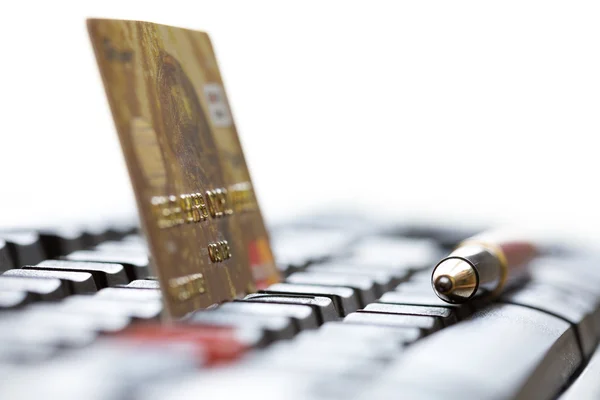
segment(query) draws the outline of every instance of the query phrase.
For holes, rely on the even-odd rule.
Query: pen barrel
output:
[[[498,261],[493,268],[488,261],[488,265],[482,265],[481,269],[483,273],[480,276],[480,288],[490,290],[496,294],[504,288],[510,282],[518,281],[526,272],[526,265],[537,255],[538,251],[536,245],[509,232],[489,232],[478,235],[466,240],[456,251],[474,246],[483,248]]]
[[[498,257],[495,251],[486,246],[478,244],[465,244],[455,250],[442,261],[456,259],[466,261],[475,270],[477,286],[475,292],[479,293],[485,291],[493,292],[500,289],[503,283],[503,267],[501,257]]]

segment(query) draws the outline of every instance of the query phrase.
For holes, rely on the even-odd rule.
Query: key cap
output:
[[[259,329],[239,329],[224,327],[208,327],[176,324],[168,325],[146,323],[133,325],[123,332],[111,337],[112,341],[131,341],[135,343],[149,343],[155,345],[163,344],[169,346],[184,344],[191,345],[193,350],[204,365],[221,365],[237,360],[250,349],[260,346],[264,333]]]
[[[582,372],[566,391],[559,397],[559,400],[571,400],[594,399],[600,398],[600,379],[597,378],[600,376],[600,346],[595,352],[587,365]]]
[[[417,327],[423,330],[426,335],[441,329],[441,322],[434,317],[406,315],[375,313],[363,312],[359,311],[349,315],[344,318],[345,323],[388,326],[399,327]]]
[[[278,264],[289,266],[296,268],[302,268],[310,263],[323,261],[338,253],[350,243],[354,239],[353,235],[349,235],[345,232],[338,229],[323,229],[296,228],[292,229],[284,229],[278,230],[272,235],[271,242],[274,254]]]
[[[337,275],[323,273],[307,272],[299,272],[291,275],[285,280],[288,283],[308,285],[331,286],[351,287],[355,292],[360,306],[376,301],[380,294],[377,293],[373,279],[359,276]]]
[[[381,371],[384,364],[379,360],[360,357],[349,354],[337,353],[334,355],[330,353],[325,353],[321,356],[310,351],[305,347],[294,346],[294,343],[290,341],[284,341],[272,345],[267,349],[256,355],[256,357],[248,361],[248,365],[255,369],[261,369],[279,371],[294,371],[299,374],[304,375],[339,376],[350,376],[359,379],[367,379],[371,378]]]
[[[128,234],[121,239],[121,241],[125,242],[129,242],[147,246],[147,242],[146,241],[141,235],[137,234]]]
[[[56,258],[79,250],[83,250],[86,246],[84,235],[84,233],[81,229],[73,228],[59,228],[57,229],[52,229],[42,230],[40,233],[40,239],[45,252],[48,258]]]
[[[132,393],[134,389],[152,383],[159,384],[161,381],[188,375],[196,370],[199,360],[193,356],[187,346],[163,346],[159,347],[143,344],[102,341],[88,348],[67,353],[59,362],[43,364],[17,375],[19,379],[12,379],[0,388],[0,399],[59,399],[63,400],[80,399],[116,399],[133,398]]]
[[[4,273],[3,276],[25,277],[42,278],[55,278],[60,279],[65,286],[69,294],[78,294],[93,293],[97,291],[97,289],[91,274],[83,272],[50,271],[40,270],[18,269],[12,269]]]
[[[451,325],[457,321],[456,315],[451,308],[445,307],[437,307],[393,304],[377,303],[368,304],[364,309],[365,311],[405,315],[416,315],[433,317],[439,320],[444,327]]]
[[[357,264],[365,265],[386,266],[393,268],[400,268],[413,271],[432,267],[440,258],[443,255],[441,249],[432,240],[422,239],[392,238],[386,237],[370,237],[360,241],[353,249],[353,253],[348,261]]]
[[[33,346],[29,343],[22,343],[12,342],[9,346],[7,342],[6,345],[0,346],[0,365],[5,364],[37,364],[50,359],[57,354],[59,350],[56,346],[46,345],[37,345]]]
[[[131,318],[125,314],[88,312],[88,309],[81,307],[75,307],[66,302],[59,302],[57,303],[41,303],[33,304],[27,308],[21,313],[32,321],[39,324],[44,323],[55,328],[60,330],[69,329],[76,329],[98,333],[112,333],[121,331],[130,324]]]
[[[9,250],[7,243],[2,239],[0,237],[0,273],[1,273],[9,269],[10,269],[14,268],[14,264],[11,256]]]
[[[64,285],[60,279],[23,277],[6,276],[2,275],[0,278],[0,291],[15,291],[20,292],[25,291],[31,294],[31,298],[34,300],[42,300],[46,301],[59,300],[67,296],[68,292]]]
[[[93,224],[84,227],[83,238],[84,247],[82,248],[73,250],[72,252],[79,250],[91,248],[103,242],[110,240],[112,235],[111,231],[106,224]],[[70,254],[71,252],[67,252],[62,255]]]
[[[291,318],[295,325],[298,331],[309,329],[316,329],[319,325],[316,315],[312,308],[304,305],[265,303],[255,303],[238,301],[221,304],[214,312],[238,313],[251,315],[274,316],[281,316]]]
[[[428,280],[413,280],[412,277],[409,281],[401,283],[395,288],[395,291],[402,292],[424,293],[426,294],[433,293],[433,291],[430,279]]]
[[[14,311],[3,313],[0,319],[0,341],[6,345],[14,343],[18,345],[25,344],[34,347],[40,346],[65,347],[80,347],[88,345],[96,339],[97,333],[82,326],[82,320],[65,314],[57,314],[49,315],[45,313],[31,312],[26,310],[17,312]]]
[[[532,282],[541,283],[555,286],[561,288],[571,289],[575,288],[579,291],[584,291],[595,296],[600,302],[600,271],[596,271],[596,263],[590,266],[588,262],[575,259],[559,259],[546,257],[548,258],[541,258],[531,263],[529,270]]]
[[[157,319],[162,311],[162,301],[147,301],[143,302],[137,301],[129,301],[115,300],[107,298],[103,298],[98,296],[74,295],[64,300],[63,304],[65,308],[69,308],[74,311],[125,316],[142,320]]]
[[[251,294],[245,297],[243,301],[288,304],[297,304],[310,306],[313,309],[317,316],[319,324],[330,321],[334,321],[338,319],[338,315],[331,299],[323,296],[277,295],[259,294]]]
[[[114,286],[122,284],[127,284],[129,281],[122,265],[113,263],[84,262],[76,261],[54,260],[46,260],[34,266],[25,266],[24,269],[65,271],[76,272],[86,272],[92,275],[97,288],[104,288],[110,286]]]
[[[25,231],[21,232],[12,232],[8,233],[2,232],[0,234],[0,238],[4,239],[11,254],[15,266],[19,267],[25,265],[32,264],[36,264],[46,258],[38,233],[31,231]]]
[[[502,296],[501,301],[530,307],[553,314],[573,324],[576,333],[579,339],[585,357],[589,357],[596,347],[597,335],[594,319],[594,312],[596,308],[595,302],[586,301],[584,297],[579,293],[568,290],[559,290],[550,286],[543,286],[539,284],[530,284],[522,289],[510,292]]]
[[[447,251],[452,251],[461,242],[468,238],[473,236],[478,233],[484,231],[485,227],[458,228],[455,226],[432,226],[421,225],[417,226],[410,226],[402,235],[414,238],[427,238],[432,239]]]
[[[22,307],[29,303],[31,300],[28,293],[25,291],[0,291],[0,311],[14,309]]]
[[[144,278],[149,275],[148,262],[148,258],[146,254],[116,253],[92,250],[82,250],[70,254],[66,256],[66,259],[72,261],[83,261],[105,263],[112,263],[121,264],[125,270],[129,281]]]
[[[358,338],[362,340],[392,340],[402,345],[411,343],[423,337],[424,335],[421,329],[416,327],[382,326],[342,323],[344,322],[330,322],[323,325],[318,332],[325,335],[331,335],[332,337],[349,338]]]
[[[296,329],[290,318],[274,316],[269,316],[237,314],[217,313],[217,312],[201,310],[194,313],[189,317],[185,319],[184,323],[194,325],[228,327],[235,327],[241,329],[254,329],[261,328],[265,333],[265,339],[267,343],[279,340],[291,339],[296,333]]]
[[[306,268],[306,272],[324,273],[331,274],[338,276],[342,275],[357,276],[373,280],[377,294],[380,295],[394,289],[402,280],[395,274],[384,269],[380,269],[362,266],[345,265],[342,263],[336,263],[330,262],[323,264],[315,264]],[[409,274],[405,271],[403,271],[402,275],[405,279]]]
[[[143,279],[141,280],[135,280],[126,285],[126,287],[144,289],[160,289],[159,281],[155,280]]]
[[[147,245],[144,243],[139,243],[131,241],[106,241],[96,246],[95,249],[100,251],[121,253],[122,252],[130,252],[136,254],[147,254],[148,252]]]
[[[161,301],[162,297],[159,290],[151,289],[141,289],[129,287],[114,287],[110,288],[106,288],[99,291],[96,295],[98,297],[126,301]]]
[[[548,399],[554,397],[581,363],[581,356],[573,329],[567,322],[543,312],[520,306],[508,304],[497,304],[475,313],[470,319],[454,325],[412,345],[406,352],[380,379],[373,382],[373,391],[365,392],[361,399],[382,398],[396,398],[400,392],[404,397],[417,393],[417,398],[446,398],[450,393],[452,398],[487,399]]]
[[[403,349],[395,340],[381,340],[377,341],[360,339],[357,337],[335,337],[330,334],[323,334],[319,331],[306,331],[301,333],[293,339],[292,343],[294,347],[307,353],[312,353],[317,357],[321,357],[342,355],[368,359],[388,361],[396,357],[402,353]]]
[[[437,297],[433,292],[429,293],[418,293],[390,292],[383,295],[378,301],[382,303],[427,306],[443,307],[451,309],[455,312],[458,319],[460,320],[465,318],[471,314],[471,309],[469,304],[453,304],[447,303]]]
[[[300,285],[284,283],[277,283],[264,290],[259,291],[259,293],[272,294],[296,294],[318,296],[324,296],[330,298],[333,302],[341,318],[348,314],[355,311],[359,308],[358,299],[353,289],[345,287],[322,286],[314,285]]]

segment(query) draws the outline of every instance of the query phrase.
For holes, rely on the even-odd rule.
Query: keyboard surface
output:
[[[592,253],[542,257],[533,262],[530,279],[493,301],[481,297],[465,305],[451,305],[436,298],[429,283],[432,266],[460,241],[476,232],[424,226],[379,225],[353,219],[316,217],[271,228],[271,240],[283,281],[241,299],[190,314],[171,325],[160,324],[161,293],[150,269],[145,242],[133,229],[56,230],[0,232],[0,359],[0,399],[194,399],[198,398],[325,399],[587,399],[600,398],[600,267]]]

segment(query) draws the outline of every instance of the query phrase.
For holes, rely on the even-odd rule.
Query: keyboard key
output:
[[[0,238],[0,273],[1,273],[9,269],[10,269],[14,268],[14,264],[7,244],[4,240]]]
[[[534,284],[530,284],[523,288],[503,295],[501,301],[530,307],[553,314],[573,324],[580,341],[583,352],[586,358],[595,350],[598,334],[595,329],[594,312],[596,308],[595,299],[585,299],[582,294],[575,291],[565,289],[561,290],[547,285]]]
[[[89,312],[90,309],[74,307],[66,302],[60,302],[56,303],[37,303],[26,308],[21,314],[38,323],[43,323],[54,326],[59,329],[74,329],[98,333],[112,333],[120,331],[127,327],[131,323],[131,318],[127,315],[120,313],[101,313]]]
[[[294,348],[298,348],[308,354],[312,353],[317,357],[321,357],[342,355],[360,358],[373,359],[386,361],[392,359],[402,353],[403,347],[395,340],[381,340],[375,341],[357,337],[339,337],[328,334],[323,334],[319,331],[306,331],[301,333],[293,339],[292,343]]]
[[[103,263],[110,263],[121,264],[125,269],[129,281],[139,279],[143,279],[149,275],[149,270],[148,265],[149,263],[147,254],[139,253],[136,254],[123,252],[122,253],[91,250],[83,250],[69,254],[65,258],[70,261],[83,261]]]
[[[110,338],[114,341],[131,341],[135,343],[151,343],[157,345],[163,344],[169,346],[184,344],[190,345],[197,358],[201,360],[202,364],[211,366],[224,364],[237,360],[250,349],[260,345],[263,335],[259,329],[246,329],[242,332],[241,330],[227,327],[208,327],[188,325],[166,325],[145,323],[147,324],[136,324]]]
[[[341,352],[334,353],[325,351],[312,351],[306,346],[296,346],[293,341],[284,341],[272,345],[254,358],[247,361],[250,366],[255,369],[294,371],[300,375],[335,376],[348,376],[360,379],[370,379],[381,371],[384,365],[383,361],[373,358],[357,357],[353,354],[345,354]]]
[[[76,249],[72,251],[82,250],[87,248],[91,248],[101,243],[111,239],[111,230],[106,225],[102,224],[93,224],[84,227],[83,231],[83,238],[84,248]],[[72,252],[63,253],[63,255],[69,254]]]
[[[299,272],[291,275],[285,280],[288,283],[308,285],[331,286],[350,287],[355,291],[360,306],[376,301],[380,294],[376,289],[374,280],[367,277],[359,276],[341,275],[313,272]]]
[[[85,325],[85,321],[79,318],[63,314],[41,312],[25,310],[17,312],[13,311],[4,313],[0,315],[0,342],[6,345],[14,343],[18,345],[25,344],[34,347],[40,346],[65,347],[82,347],[90,344],[97,338],[97,332],[90,329]]]
[[[162,310],[162,301],[128,301],[116,300],[97,296],[75,295],[67,298],[62,303],[64,307],[73,311],[100,314],[106,314],[122,316],[143,320],[156,319],[159,317]]]
[[[450,393],[452,398],[495,399],[519,398],[524,399],[552,399],[580,364],[582,359],[572,327],[561,319],[539,311],[517,305],[501,304],[489,307],[474,314],[472,318],[447,328],[411,346],[406,352],[380,379],[373,382],[373,390],[366,392],[360,399],[382,398],[397,398],[398,393],[418,394],[417,398],[446,398]]]
[[[292,304],[260,303],[237,301],[221,304],[214,312],[238,313],[250,315],[275,316],[281,316],[291,318],[295,325],[298,331],[309,329],[316,329],[319,325],[316,314],[312,308],[308,306]]]
[[[164,380],[187,375],[195,371],[199,362],[187,346],[154,346],[147,344],[137,344],[105,340],[88,348],[70,352],[55,362],[41,365],[16,375],[20,379],[9,379],[0,389],[0,399],[59,399],[63,400],[80,399],[129,399],[134,389],[153,383],[157,384]]]
[[[433,317],[408,315],[373,313],[358,311],[345,317],[344,323],[375,325],[398,327],[416,327],[422,329],[425,334],[429,334],[438,330],[443,326],[440,321]]]
[[[402,280],[396,273],[386,269],[367,267],[363,265],[356,265],[330,262],[323,264],[315,264],[306,268],[306,272],[324,273],[337,275],[338,276],[342,275],[355,276],[372,279],[376,290],[379,295],[394,289]],[[403,279],[408,277],[408,273],[404,270],[401,275]]]
[[[20,267],[25,265],[36,264],[46,258],[41,242],[39,234],[37,232],[29,231],[24,231],[22,232],[12,232],[8,233],[4,232],[0,232],[0,238],[5,241],[10,252],[15,266]]]
[[[354,246],[352,255],[347,261],[362,265],[386,266],[396,269],[402,268],[411,271],[430,268],[438,262],[443,253],[434,241],[425,239],[390,238],[388,237],[370,237],[360,241],[357,245]]]
[[[4,343],[4,345],[0,346],[0,365],[13,364],[37,364],[41,362],[49,360],[59,352],[59,348],[52,345],[31,345],[31,343],[23,342],[13,342],[11,343]]]
[[[435,307],[411,305],[390,304],[380,303],[374,303],[367,305],[364,309],[365,311],[405,315],[416,315],[433,317],[440,320],[442,326],[447,326],[451,325],[457,321],[456,315],[451,308],[445,307]]]
[[[30,293],[32,300],[41,300],[48,301],[59,300],[65,297],[69,294],[65,286],[60,279],[50,278],[15,277],[14,277],[1,275],[0,278],[0,291],[15,291],[20,292],[24,291]]]
[[[126,287],[132,288],[147,289],[160,289],[160,286],[158,280],[143,279],[141,280],[135,280],[126,285]]]
[[[26,277],[41,278],[56,278],[61,280],[66,287],[69,294],[78,294],[93,293],[97,291],[97,289],[91,274],[82,272],[52,271],[21,269],[13,269],[5,272],[2,276]]]
[[[29,303],[31,301],[30,296],[27,291],[0,291],[0,311],[14,309],[22,307]]]
[[[330,298],[333,302],[341,318],[348,314],[355,311],[359,308],[358,298],[353,289],[345,287],[322,286],[314,285],[300,285],[284,283],[277,283],[264,290],[259,291],[259,293],[274,294],[296,294],[318,296],[324,296]]]
[[[339,322],[331,322],[323,325],[318,331],[320,334],[352,340],[355,338],[362,340],[386,340],[395,341],[402,345],[412,343],[425,335],[420,328],[415,327],[385,326],[381,326],[354,324]]]
[[[40,239],[45,252],[48,258],[56,258],[79,250],[83,250],[86,246],[84,235],[84,233],[81,229],[73,228],[62,228],[60,229],[52,229],[42,230],[40,233]]]
[[[428,306],[443,307],[451,309],[455,312],[458,319],[460,320],[465,318],[471,314],[471,309],[468,303],[463,305],[447,303],[437,297],[432,291],[431,293],[390,292],[383,295],[378,301],[382,303],[411,305]]]
[[[559,397],[559,400],[571,400],[594,399],[600,399],[600,346],[595,352],[587,365],[582,372],[566,391],[564,394]]]
[[[52,270],[90,273],[92,275],[97,288],[104,288],[110,286],[114,286],[122,284],[127,284],[129,281],[122,265],[113,263],[86,262],[58,260],[46,260],[34,266],[26,266],[25,269],[44,270]]]
[[[286,317],[222,313],[201,310],[194,313],[184,321],[186,324],[208,326],[227,327],[235,327],[241,329],[261,329],[265,334],[265,343],[292,338],[297,332],[297,330],[291,319]]]
[[[102,243],[101,243],[95,247],[96,250],[108,252],[118,252],[116,253],[128,252],[136,254],[148,254],[148,249],[146,243],[139,243],[132,241],[107,241]]]
[[[429,280],[420,279],[412,279],[412,277],[409,281],[401,283],[395,288],[396,291],[401,292],[426,293],[425,294],[433,293],[433,291],[430,278]]]
[[[297,304],[309,306],[315,311],[319,324],[330,321],[334,321],[338,319],[338,315],[331,299],[323,296],[316,296],[284,295],[279,295],[259,294],[251,294],[245,297],[243,301],[288,304]]]
[[[311,263],[324,261],[336,254],[338,254],[354,239],[354,235],[350,235],[342,230],[333,229],[287,228],[274,231],[271,237],[271,243],[276,260],[279,265],[288,266],[295,268],[302,268]]]
[[[455,226],[435,226],[419,225],[417,226],[410,226],[407,230],[402,231],[402,235],[414,238],[427,238],[432,239],[447,251],[453,250],[458,244],[466,239],[471,237],[480,232],[484,231],[485,228],[459,228]]]
[[[100,290],[96,295],[98,297],[126,301],[161,301],[162,297],[161,292],[156,289],[141,289],[130,287],[113,287]]]

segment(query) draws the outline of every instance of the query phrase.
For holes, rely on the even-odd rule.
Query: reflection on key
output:
[[[309,306],[313,309],[317,316],[319,324],[330,321],[334,321],[338,319],[338,315],[331,299],[325,296],[277,295],[273,295],[259,293],[246,296],[243,301],[252,302],[278,303],[283,304],[297,304]]]
[[[97,288],[91,274],[83,272],[53,271],[22,269],[14,269],[5,272],[2,276],[27,277],[40,278],[53,278],[60,279],[66,287],[70,295],[71,294],[83,294],[96,292]]]
[[[26,269],[45,270],[70,271],[79,272],[86,272],[92,275],[97,287],[100,288],[122,284],[127,284],[129,281],[122,265],[113,263],[105,263],[58,260],[46,260],[34,266],[25,266]]]
[[[135,254],[124,252],[110,252],[91,250],[82,250],[70,254],[66,256],[66,259],[72,261],[83,261],[120,264],[124,267],[129,281],[144,278],[149,275],[148,264],[149,262],[146,254]]]
[[[363,310],[370,312],[375,312],[406,315],[416,315],[433,317],[440,320],[441,324],[445,326],[451,325],[457,321],[456,314],[451,308],[445,307],[434,307],[410,305],[393,304],[377,303],[373,303],[366,306]]]
[[[316,329],[319,325],[316,314],[312,308],[304,305],[288,304],[263,303],[241,302],[231,302],[220,305],[214,312],[224,312],[239,313],[247,315],[280,316],[291,318],[299,331],[307,329]]]
[[[347,316],[344,320],[345,323],[376,325],[398,327],[416,327],[422,329],[427,334],[434,332],[440,329],[442,324],[439,320],[433,317],[409,315],[373,313],[358,311]]]
[[[63,299],[69,293],[60,279],[52,278],[15,277],[13,276],[0,276],[0,291],[16,291],[20,292],[25,291],[32,295],[32,299],[36,299],[48,301]]]

